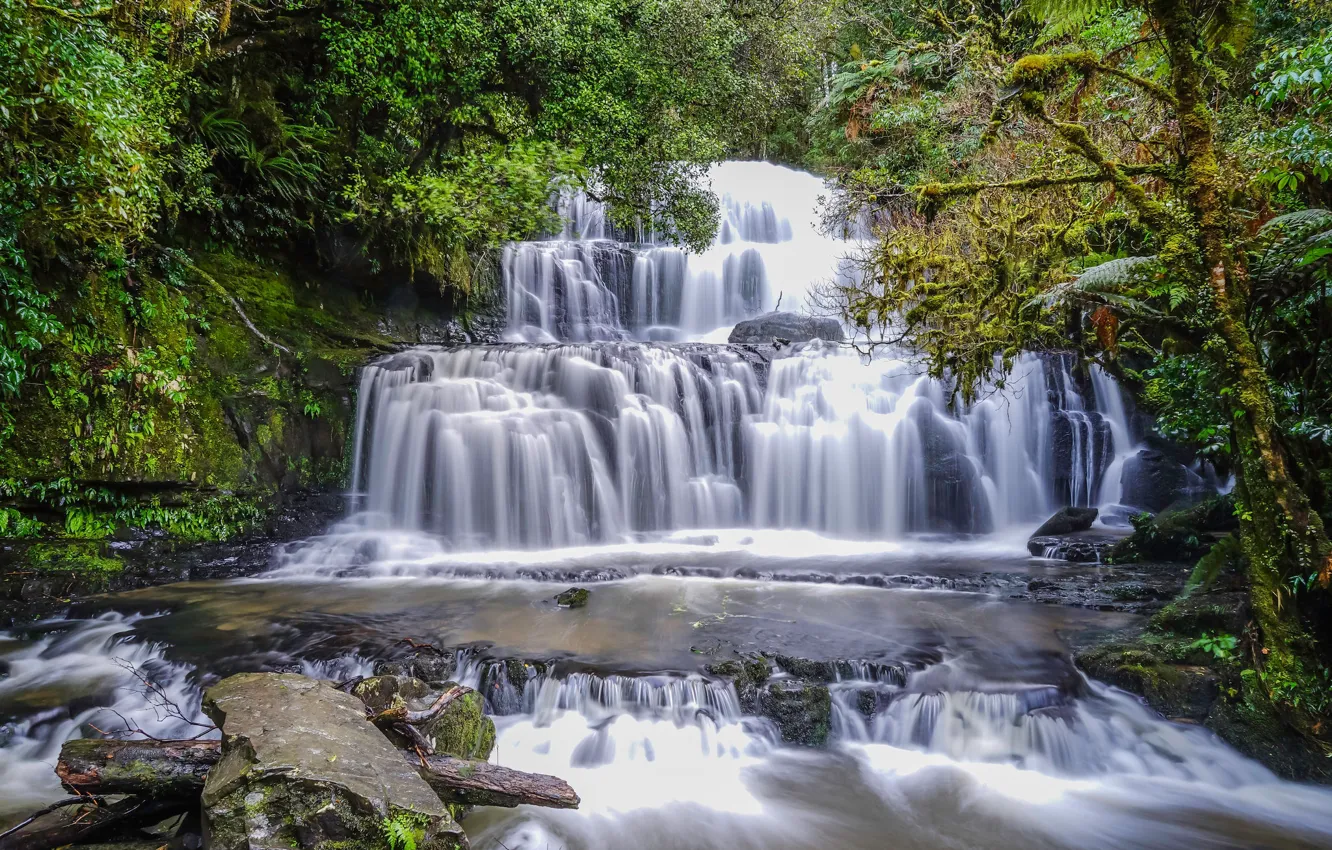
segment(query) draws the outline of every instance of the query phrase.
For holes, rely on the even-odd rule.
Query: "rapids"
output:
[[[287,669],[335,681],[369,673],[408,636],[458,650],[456,678],[482,692],[498,724],[497,763],[565,777],[584,799],[579,811],[478,809],[464,823],[478,850],[916,848],[1089,850],[1332,847],[1332,793],[1280,780],[1200,728],[1166,721],[1129,696],[1079,674],[1070,650],[1144,624],[1134,614],[1033,603],[1019,597],[1030,581],[1077,574],[1110,581],[1116,568],[1075,567],[1027,557],[1025,538],[1053,510],[1072,503],[1122,515],[1120,473],[1142,439],[1143,424],[1110,376],[1060,355],[1024,356],[1007,382],[968,405],[953,404],[948,383],[925,376],[906,351],[868,357],[834,344],[744,347],[720,344],[736,321],[776,307],[811,309],[818,283],[850,272],[856,245],[817,228],[818,179],[774,166],[731,162],[713,172],[724,222],[711,249],[693,256],[644,234],[615,232],[599,205],[577,195],[560,198],[564,231],[507,248],[502,262],[509,324],[505,344],[411,349],[372,362],[361,372],[346,518],[322,535],[281,547],[259,578],[177,584],[88,600],[62,618],[0,632],[0,822],[61,795],[51,765],[64,739],[131,728],[156,736],[196,735],[202,689],[234,671]],[[784,744],[780,726],[710,665],[755,650],[775,658],[778,681],[806,662],[830,673],[829,745],[821,750]],[[561,610],[551,598],[572,581],[592,589],[586,608]]]

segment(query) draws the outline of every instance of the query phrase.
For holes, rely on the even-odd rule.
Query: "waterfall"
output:
[[[845,257],[854,246],[823,234],[814,222],[824,182],[811,175],[761,162],[730,162],[715,166],[709,182],[720,201],[721,223],[710,248],[694,255],[669,244],[655,244],[652,234],[636,233],[633,241],[617,241],[602,205],[578,193],[562,195],[556,202],[564,224],[559,234],[547,239],[509,244],[502,257],[502,278],[507,303],[508,337],[511,341],[540,342],[638,339],[661,341],[708,338],[745,319],[781,305],[785,309],[808,309],[811,289],[819,283],[853,274]]]
[[[602,205],[573,191],[556,199],[565,227],[556,237],[508,245],[502,258],[510,344],[449,349],[418,348],[368,365],[360,381],[351,484],[363,527],[427,532],[455,550],[550,548],[626,542],[677,530],[740,527],[808,530],[846,538],[892,540],[918,532],[981,534],[1033,525],[1063,505],[1093,506],[1118,497],[1118,471],[1133,450],[1119,388],[1097,367],[1086,377],[1071,354],[1024,355],[999,388],[983,386],[976,402],[961,404],[950,382],[926,375],[910,351],[880,351],[872,357],[819,341],[771,350],[689,342],[725,334],[730,325],[778,305],[803,309],[817,284],[844,274],[855,243],[824,236],[814,220],[823,183],[813,176],[762,163],[724,163],[710,174],[723,217],[713,245],[697,254],[613,228]]]
[[[628,541],[643,533],[733,527],[808,529],[848,538],[895,539],[913,532],[984,533],[1037,522],[1069,498],[1089,504],[1108,464],[1112,432],[1077,392],[1067,357],[1023,356],[1001,393],[989,392],[968,408],[950,410],[948,384],[920,373],[911,359],[884,355],[869,359],[836,346],[813,343],[769,363],[738,347],[607,342],[594,344],[477,346],[454,349],[417,348],[368,365],[361,380],[353,473],[363,520],[372,527],[422,531],[443,537],[453,549],[529,549]]]

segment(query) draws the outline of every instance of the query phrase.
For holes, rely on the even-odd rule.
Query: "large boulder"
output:
[[[1059,510],[1049,518],[1033,533],[1032,537],[1045,537],[1071,534],[1089,529],[1095,521],[1099,512],[1097,508],[1077,507],[1070,506]]]
[[[376,847],[384,845],[386,831],[410,834],[419,850],[453,850],[467,847],[467,839],[442,802],[398,750],[365,718],[365,707],[358,698],[318,681],[294,674],[246,673],[227,678],[206,692],[202,708],[223,732],[221,759],[208,775],[201,798],[205,839],[208,850],[344,850],[349,847]]]
[[[1153,449],[1144,449],[1125,462],[1121,473],[1122,503],[1156,513],[1177,502],[1199,501],[1207,496],[1211,490],[1197,473],[1160,451]]]
[[[841,325],[835,318],[816,317],[790,312],[771,312],[737,323],[727,340],[733,344],[771,344],[775,339],[793,343],[806,342],[817,339],[833,342],[844,341],[845,335]]]

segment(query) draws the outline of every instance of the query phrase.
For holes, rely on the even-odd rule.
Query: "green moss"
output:
[[[495,742],[495,728],[493,720],[484,714],[484,700],[479,693],[469,691],[453,701],[438,718],[422,730],[435,738],[435,751],[461,758],[488,758]]]
[[[34,544],[27,549],[23,563],[26,568],[40,572],[67,572],[93,575],[118,573],[124,569],[124,563],[114,556],[108,557],[104,547],[97,543],[62,543],[58,544]]]

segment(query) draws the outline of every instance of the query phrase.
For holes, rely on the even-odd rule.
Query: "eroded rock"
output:
[[[737,323],[729,335],[728,342],[734,344],[772,344],[775,339],[790,343],[799,343],[819,339],[831,342],[841,342],[846,338],[841,324],[834,318],[808,316],[792,312],[770,312],[759,316]]]
[[[382,733],[366,720],[363,702],[324,683],[294,674],[246,673],[227,678],[206,692],[202,708],[223,731],[222,758],[207,778],[201,799],[205,834],[209,850],[268,850],[279,847],[300,850],[345,850],[351,846],[377,847],[384,845],[384,826],[390,822],[412,831],[418,850],[452,850],[467,847],[466,837],[437,796]]]

